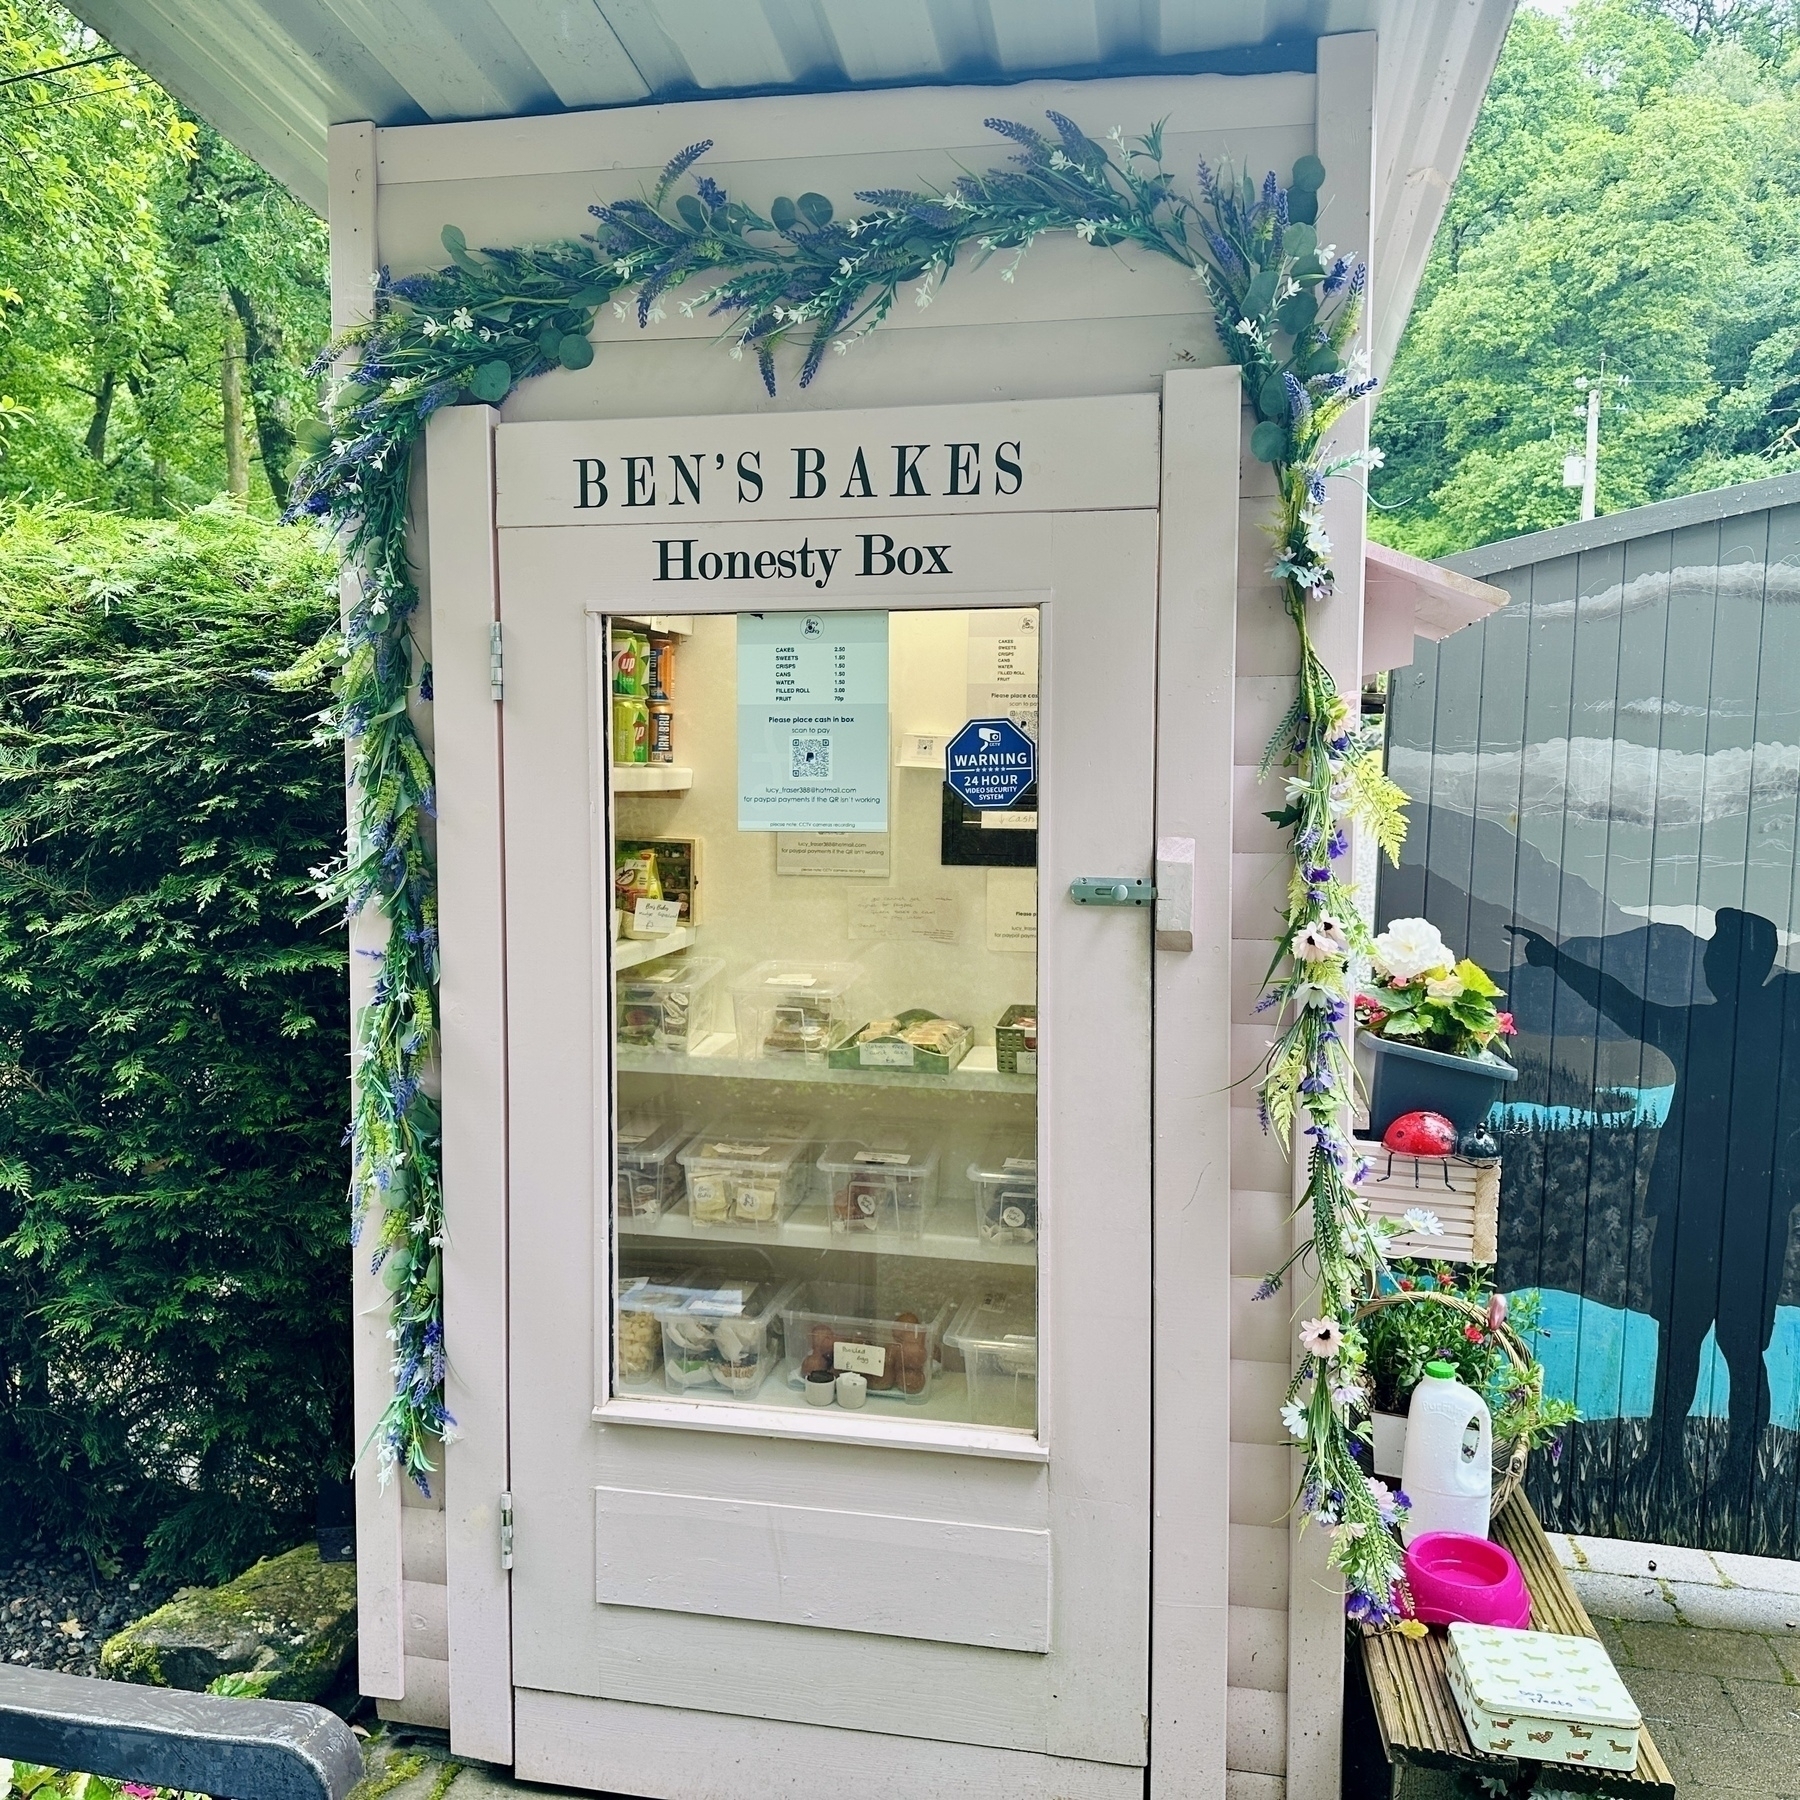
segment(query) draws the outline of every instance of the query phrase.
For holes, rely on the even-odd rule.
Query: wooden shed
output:
[[[361,1683],[389,1718],[448,1726],[454,1749],[556,1784],[652,1797],[820,1794],[1321,1799],[1339,1793],[1343,1602],[1320,1538],[1291,1524],[1297,1462],[1277,1412],[1296,1352],[1287,1303],[1252,1309],[1256,1281],[1294,1242],[1291,1164],[1259,1125],[1250,1073],[1269,1037],[1255,1010],[1291,867],[1256,763],[1292,697],[1296,654],[1264,540],[1274,483],[1248,450],[1243,394],[1190,271],[1064,236],[923,289],[804,387],[784,362],[773,396],[676,292],[648,324],[602,309],[592,359],[432,419],[411,529],[434,692],[418,713],[436,757],[442,941],[443,1287],[452,1441],[431,1494],[358,1476]],[[80,13],[330,217],[337,321],[361,317],[376,279],[440,266],[448,224],[473,247],[567,239],[698,141],[712,181],[765,214],[780,198],[938,187],[1002,159],[984,120],[1065,114],[1096,139],[1162,127],[1167,167],[1324,168],[1318,233],[1370,265],[1365,349],[1379,372],[1392,352],[1511,11],[1510,0],[1103,4],[1100,0],[393,1],[81,0]],[[1364,673],[1363,490],[1336,483],[1326,510],[1340,578],[1312,633],[1345,692]],[[1450,629],[1446,583],[1391,561],[1367,626],[1372,644]],[[384,1288],[357,1262],[359,1433],[372,1429],[391,1388]],[[1342,452],[1366,442],[1366,402],[1337,427]]]

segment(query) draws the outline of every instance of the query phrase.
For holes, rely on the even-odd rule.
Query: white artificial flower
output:
[[[632,272],[632,262],[628,259],[617,259],[613,265],[616,274],[621,277],[629,277]]]
[[[1295,934],[1292,940],[1292,951],[1297,960],[1308,964],[1324,961],[1344,954],[1345,948],[1340,931],[1335,937],[1317,925],[1308,925]]]
[[[1290,1401],[1283,1404],[1280,1409],[1280,1417],[1285,1427],[1296,1440],[1305,1441],[1309,1434],[1308,1418],[1305,1409],[1296,1402]]]
[[[1051,165],[1054,169],[1061,170],[1066,169],[1072,166],[1071,162],[1064,152],[1059,149],[1052,152],[1050,160]]]
[[[666,311],[662,303],[658,301],[651,306],[647,315],[648,323],[655,323],[663,321],[666,317]]]
[[[463,332],[467,332],[473,329],[473,319],[471,313],[465,308],[458,308],[452,314],[451,323],[454,329]]]
[[[1332,947],[1332,955],[1345,956],[1349,951],[1348,937],[1343,924],[1332,915],[1321,915],[1312,928],[1320,937]]]
[[[1077,235],[1085,242],[1092,243],[1095,235],[1100,226],[1100,222],[1085,218],[1078,221],[1076,225]]]
[[[932,303],[934,298],[932,277],[928,276],[921,282],[915,290],[915,304],[921,309],[929,307]]]
[[[1401,983],[1409,982],[1431,971],[1449,967],[1454,959],[1436,926],[1424,918],[1403,918],[1390,921],[1387,927],[1373,942],[1373,958],[1376,968],[1391,980]]]
[[[1443,1235],[1444,1228],[1437,1216],[1428,1210],[1420,1208],[1411,1208],[1406,1211],[1403,1216],[1406,1223],[1414,1232],[1431,1236]]]
[[[1465,985],[1461,977],[1453,971],[1445,976],[1427,978],[1426,991],[1431,1000],[1452,1001],[1460,996],[1464,991]]]
[[[427,316],[421,320],[421,330],[428,339],[433,339],[447,328],[433,318]]]
[[[1238,333],[1248,336],[1253,336],[1257,330],[1254,322],[1247,318],[1240,318],[1234,328]]]
[[[614,300],[613,305],[613,310],[616,318],[623,320],[628,317],[627,309],[623,302]]]
[[[1343,1327],[1337,1319],[1328,1316],[1302,1321],[1298,1335],[1303,1348],[1310,1354],[1324,1361],[1332,1360],[1342,1347],[1344,1339]]]

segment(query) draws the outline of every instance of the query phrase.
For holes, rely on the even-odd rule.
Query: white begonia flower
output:
[[[1464,992],[1465,984],[1462,978],[1453,971],[1445,976],[1428,978],[1425,991],[1432,1000],[1451,1001],[1457,998]]]
[[[1434,970],[1449,968],[1454,959],[1435,925],[1423,918],[1403,918],[1390,921],[1385,930],[1373,942],[1373,958],[1376,968],[1391,980],[1405,984]]]

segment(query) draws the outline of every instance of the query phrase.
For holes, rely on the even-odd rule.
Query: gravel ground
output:
[[[165,1602],[175,1590],[175,1583],[148,1581],[129,1571],[111,1579],[97,1576],[85,1557],[61,1551],[37,1538],[21,1546],[0,1546],[0,1660],[73,1674],[97,1676],[100,1650],[108,1637]]]

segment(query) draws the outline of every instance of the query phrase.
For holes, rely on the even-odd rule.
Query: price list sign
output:
[[[743,831],[824,832],[884,832],[888,830],[889,700],[888,615],[884,612],[840,612],[816,614],[743,614],[737,618],[738,730],[738,826]]]

